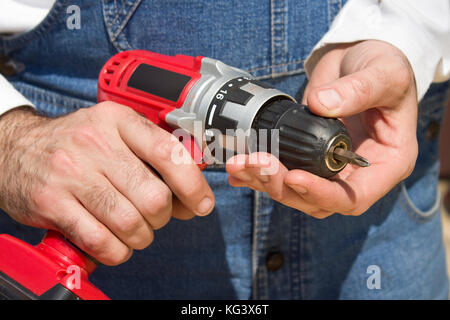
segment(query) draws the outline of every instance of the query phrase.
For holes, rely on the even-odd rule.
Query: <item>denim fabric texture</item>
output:
[[[204,173],[216,196],[216,207],[211,215],[187,221],[172,220],[167,226],[155,232],[155,241],[149,248],[136,252],[128,262],[117,267],[100,266],[91,277],[93,282],[112,298],[131,299],[434,299],[448,299],[448,287],[437,184],[438,168],[438,136],[429,134],[430,125],[439,125],[443,116],[448,84],[434,84],[419,106],[418,136],[420,149],[416,167],[412,175],[398,185],[367,212],[359,217],[349,217],[336,214],[324,220],[319,220],[273,201],[265,194],[242,188],[233,188],[227,184],[224,169],[208,168]],[[144,49],[170,55],[179,54],[208,56],[249,71],[255,76],[294,96],[305,81],[303,64],[310,51],[327,30],[345,1],[269,0],[85,0],[72,1],[58,0],[45,20],[33,30],[21,35],[0,38],[0,52],[25,65],[25,71],[9,78],[13,85],[37,106],[39,111],[49,116],[59,116],[95,104],[98,74],[104,63],[119,50]],[[38,243],[44,231],[17,224],[3,212],[0,216],[0,233],[8,233],[32,243]],[[68,5],[79,5],[81,15],[81,28],[71,30],[66,26]],[[285,261],[277,271],[271,271],[265,266],[269,252],[281,252]],[[373,264],[381,270],[381,289],[369,289],[367,283]]]

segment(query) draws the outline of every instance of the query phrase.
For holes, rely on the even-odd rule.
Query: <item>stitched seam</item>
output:
[[[406,211],[412,210],[418,218],[419,219],[414,219],[416,220],[420,219],[422,222],[425,221],[434,216],[435,212],[439,210],[440,206],[441,199],[439,190],[437,190],[437,192],[435,200],[432,207],[428,210],[424,211],[418,208],[412,201],[407,192],[407,190],[404,182],[403,180],[400,184],[401,192],[404,201],[403,205],[409,209]]]
[[[259,249],[259,256],[263,257],[262,256],[261,254],[265,254],[266,253],[264,249],[266,249],[267,243],[267,224],[265,220],[267,219],[266,214],[263,213],[264,207],[264,201],[267,201],[267,199],[264,195],[260,198],[261,208],[261,212],[263,223],[261,243],[262,243],[262,248]],[[260,296],[260,298],[265,300],[268,299],[268,271],[264,264],[262,268],[260,268],[259,277],[261,288],[262,293]]]
[[[304,73],[304,69],[298,69],[288,72],[284,72],[260,76],[255,77],[255,79],[259,80],[262,79],[273,79],[286,76],[290,76],[298,74]]]
[[[299,267],[299,243],[300,239],[298,219],[300,217],[294,216],[291,219],[291,233],[290,237],[291,239],[290,243],[291,259],[290,278],[292,279],[291,288],[291,297],[294,299],[299,299],[300,282],[298,269]]]
[[[122,7],[119,12],[117,5],[117,0],[114,0],[113,3],[114,5],[115,15],[113,20],[114,22],[119,18],[120,12],[123,8],[124,4],[122,1]]]
[[[109,37],[111,42],[118,51],[121,51],[127,49],[133,49],[123,31],[126,26],[137,8],[141,2],[141,0],[136,0],[129,3],[124,1],[120,10],[119,10],[117,5],[116,0],[114,0],[113,6],[115,13],[114,19],[111,18],[113,14],[111,8],[111,4],[109,4],[103,0],[103,4],[106,11],[104,9],[105,17],[105,21],[107,26],[108,32]],[[125,9],[128,4],[130,7],[122,21],[120,21],[121,12]]]
[[[273,67],[275,64],[275,29],[274,25],[275,23],[274,18],[275,14],[274,9],[274,1],[276,0],[271,0],[271,62],[272,68],[271,72],[273,72]]]
[[[124,40],[126,43],[128,47],[128,49],[130,49],[131,51],[132,48],[128,41],[128,40],[124,35]]]
[[[281,67],[295,64],[302,63],[306,60],[305,59],[302,59],[298,60],[286,63],[279,64],[267,66],[259,67],[257,67],[247,70],[247,72],[251,72],[271,68]]]
[[[258,191],[254,191],[254,200],[253,221],[252,254],[252,287],[253,291],[252,295],[253,299],[258,299],[259,292],[258,287],[259,282],[258,279],[258,269],[259,261],[258,256],[259,258],[258,249],[258,234],[259,222],[258,216],[259,206],[259,201],[260,195]]]
[[[277,62],[284,62],[287,58],[286,54],[288,50],[287,45],[287,35],[286,31],[287,17],[287,4],[285,0],[272,0],[271,5],[271,48],[272,52],[271,57],[272,68],[271,72],[273,76],[280,71],[276,68],[286,69],[284,65]],[[281,72],[285,72],[287,70],[281,70]]]
[[[108,34],[111,40],[111,34],[110,34],[112,27],[112,22],[110,18],[111,13],[111,10],[108,3],[107,4],[106,0],[102,0],[102,6],[104,15],[104,19],[107,29]]]
[[[120,11],[123,10],[124,5],[122,2],[122,8],[119,10],[117,6],[117,1],[115,0],[113,2],[113,7],[114,8],[110,9],[110,18],[112,18],[110,24],[110,29],[111,27],[110,33],[111,31],[111,37],[112,41],[115,41],[117,38],[117,36],[113,30],[115,25],[119,24],[120,26],[120,18],[119,20],[120,15]],[[113,16],[114,14],[114,18]]]
[[[122,33],[123,30],[128,23],[132,15],[134,14],[137,7],[141,2],[141,0],[136,0],[130,8],[128,13],[121,24],[119,28],[114,34],[116,36],[117,36]],[[127,42],[128,44],[128,41]]]
[[[288,40],[289,30],[287,30],[288,26],[288,14],[289,10],[288,3],[289,2],[285,1],[283,3],[284,10],[283,19],[283,33],[284,45],[282,51],[283,61],[285,61],[288,57],[287,58],[288,50]]]

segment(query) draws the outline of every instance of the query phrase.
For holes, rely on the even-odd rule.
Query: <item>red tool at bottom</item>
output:
[[[97,266],[95,262],[66,240],[60,233],[53,231],[48,231],[42,242],[34,246],[8,235],[0,235],[0,259],[1,263],[0,274],[0,300],[5,299],[41,299],[76,300],[81,299],[86,300],[91,299],[100,300],[109,299],[87,279]]]

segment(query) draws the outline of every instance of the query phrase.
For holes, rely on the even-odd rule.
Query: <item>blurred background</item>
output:
[[[450,277],[450,102],[449,100],[441,129],[440,144],[440,153],[441,167],[439,188],[441,192],[442,206],[443,232],[444,240],[446,245],[447,255],[447,270]]]

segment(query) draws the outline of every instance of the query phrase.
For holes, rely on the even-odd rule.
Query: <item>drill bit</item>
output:
[[[366,167],[370,166],[370,162],[361,156],[351,151],[338,147],[336,147],[333,152],[333,157],[334,155],[335,159],[343,162],[349,163],[360,166],[361,167]]]

